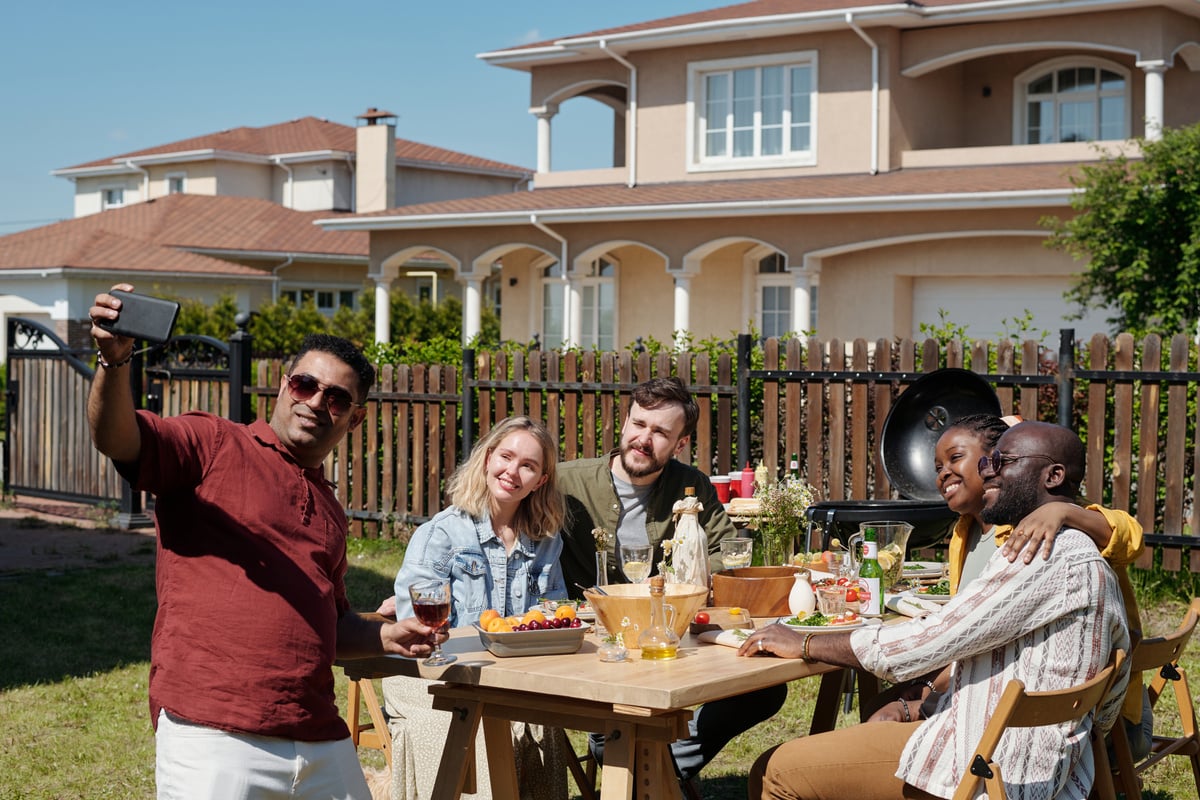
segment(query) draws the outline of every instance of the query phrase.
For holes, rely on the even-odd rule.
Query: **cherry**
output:
[[[529,630],[541,630],[543,626],[539,621],[535,620],[531,620],[527,625]]]
[[[527,624],[521,624],[516,626],[516,631],[526,631],[531,630]]]
[[[581,627],[581,620],[577,618],[570,620],[570,628],[577,628]]]

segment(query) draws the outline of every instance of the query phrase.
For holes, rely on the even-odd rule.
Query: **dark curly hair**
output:
[[[985,451],[996,447],[999,439],[1009,428],[1008,423],[1000,417],[992,414],[972,414],[955,419],[943,432],[942,436],[954,429],[960,429],[965,430],[978,436],[984,445]]]

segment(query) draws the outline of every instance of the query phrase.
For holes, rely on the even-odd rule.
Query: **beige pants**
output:
[[[427,691],[432,682],[416,678],[395,677],[383,679],[384,708],[393,740],[392,769],[392,800],[426,800],[430,799],[450,721],[450,713],[432,709],[432,696]],[[567,800],[567,759],[572,758],[559,729],[518,722],[512,722],[513,742],[521,800]],[[463,794],[463,798],[492,799],[483,733],[478,731],[475,746],[475,757],[477,794]]]
[[[895,775],[903,748],[921,723],[879,722],[842,729],[785,742],[762,755],[752,768],[748,783],[748,797],[818,800],[893,800],[897,798],[928,799],[932,796],[905,783]]]

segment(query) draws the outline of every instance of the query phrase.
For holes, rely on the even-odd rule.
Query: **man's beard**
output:
[[[1035,484],[1030,480],[1017,483],[1007,483],[1000,488],[992,505],[985,507],[981,514],[982,521],[991,525],[1000,524],[1014,525],[1038,507],[1038,495]]]
[[[634,478],[646,477],[660,472],[666,464],[657,462],[653,454],[646,454],[636,450],[632,445],[621,445],[620,450],[620,457],[622,466],[628,476]],[[636,466],[626,457],[630,452],[635,452],[647,459],[651,462],[646,466]]]

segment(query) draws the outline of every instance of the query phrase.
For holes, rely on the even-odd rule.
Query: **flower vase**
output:
[[[788,530],[766,529],[763,536],[764,554],[763,563],[768,566],[785,566],[790,564],[795,550],[796,532]]]
[[[596,551],[596,579],[595,584],[599,586],[609,585],[607,562],[608,562],[608,551]]]

